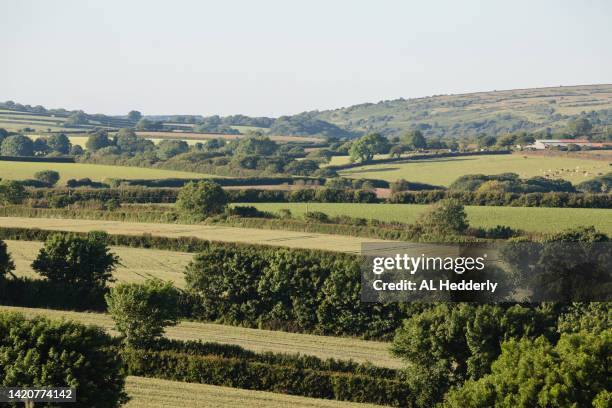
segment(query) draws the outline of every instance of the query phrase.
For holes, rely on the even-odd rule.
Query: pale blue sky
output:
[[[18,1],[0,0],[0,99],[51,107],[80,108],[90,113],[124,114],[134,108],[146,114],[242,114],[274,116],[396,98],[515,88],[612,82],[612,1],[466,1],[320,0],[106,1]]]

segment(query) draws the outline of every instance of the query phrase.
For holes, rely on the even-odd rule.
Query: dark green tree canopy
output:
[[[142,118],[142,113],[136,110],[133,110],[129,112],[127,116],[130,121],[137,122]]]
[[[427,143],[425,138],[420,130],[414,130],[409,132],[401,137],[401,142],[412,150],[416,150],[423,149],[427,147]]]
[[[45,171],[40,171],[34,174],[34,178],[37,180],[41,181],[50,185],[51,186],[55,185],[59,180],[60,179],[60,175],[57,171],[51,170],[43,170]]]
[[[180,140],[162,140],[157,146],[157,156],[162,160],[166,160],[175,156],[189,151],[189,146],[186,141]]]
[[[235,152],[239,155],[250,155],[269,156],[275,154],[278,149],[277,143],[273,141],[266,137],[247,137],[239,141]]]
[[[106,236],[104,232],[93,231],[84,236],[60,233],[52,235],[47,239],[44,246],[39,252],[37,257],[32,264],[33,269],[51,281],[62,283],[72,286],[90,289],[103,289],[108,282],[113,282],[112,274],[119,262],[119,258],[111,252],[106,243]]]
[[[0,280],[6,277],[6,275],[14,270],[15,266],[11,256],[8,251],[6,243],[0,239]]]
[[[191,182],[185,185],[179,193],[176,203],[177,207],[183,214],[200,219],[223,212],[227,204],[228,199],[226,194],[222,187],[215,183],[210,181],[200,181],[199,183]]]
[[[390,146],[388,139],[377,133],[373,133],[364,136],[353,142],[350,149],[350,154],[351,160],[355,161],[366,162],[372,160],[375,154],[388,153]]]
[[[34,156],[34,148],[33,141],[28,137],[20,135],[12,135],[5,138],[2,142],[0,149],[0,154],[6,156]]]
[[[133,129],[125,128],[119,130],[115,138],[116,140],[116,146],[120,149],[121,153],[125,153],[132,154],[139,153],[143,152],[147,150],[152,150],[154,146],[153,142],[137,135]]]
[[[86,148],[91,151],[96,151],[103,148],[107,147],[111,145],[111,141],[109,140],[107,132],[102,130],[99,130],[89,136],[86,144]]]
[[[14,180],[0,180],[0,204],[21,204],[27,195],[26,191],[22,184]]]
[[[116,408],[128,400],[124,387],[126,374],[121,359],[112,347],[113,341],[102,329],[65,320],[53,321],[39,317],[26,320],[22,314],[4,312],[0,312],[0,347],[2,354],[0,361],[0,387],[40,387],[44,386],[65,387],[73,387],[77,389],[77,402],[69,404],[74,407],[101,408]]]
[[[62,154],[68,154],[72,145],[68,137],[63,133],[54,134],[49,137],[47,143],[50,148],[54,151],[56,151]]]

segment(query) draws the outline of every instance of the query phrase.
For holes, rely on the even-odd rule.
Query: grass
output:
[[[400,368],[405,365],[398,359],[392,357],[388,351],[389,343],[348,338],[282,332],[278,331],[254,329],[207,323],[183,321],[174,327],[167,328],[166,337],[181,340],[201,340],[205,342],[214,342],[237,345],[256,352],[267,352],[311,355],[324,359],[331,358],[361,362],[369,362],[378,366],[393,368]],[[65,311],[46,309],[0,306],[0,311],[11,311],[23,313],[26,317],[43,316],[53,319],[65,318],[87,324],[100,326],[114,335],[118,334],[113,329],[114,325],[110,316],[106,314]]]
[[[493,156],[492,155],[422,160],[417,160],[401,163],[391,163],[362,166],[346,170],[340,172],[341,175],[352,178],[368,178],[395,181],[402,178],[411,181],[439,185],[448,186],[460,176],[468,174],[485,174],[490,175],[510,172],[516,173],[522,178],[541,176],[547,176],[566,179],[574,183],[578,183],[608,172],[610,167],[608,162],[585,159],[558,157],[536,157],[517,154]],[[334,159],[339,163],[344,159],[340,158]]]
[[[192,258],[194,254],[180,252],[151,249],[120,247],[111,247],[112,252],[119,256],[121,264],[113,274],[114,278],[119,282],[141,282],[147,278],[157,278],[167,281],[173,281],[176,286],[181,288],[185,286],[183,271]],[[40,276],[30,266],[43,244],[42,242],[24,241],[15,241],[5,240],[16,266],[15,275],[22,277],[40,278]]]
[[[195,173],[169,170],[122,166],[92,164],[80,163],[56,163],[0,161],[0,177],[7,179],[15,179],[19,180],[33,178],[34,173],[44,170],[55,170],[59,172],[61,177],[60,183],[64,183],[69,179],[79,179],[87,177],[95,181],[100,181],[109,178],[140,179],[186,178],[218,177],[199,173]]]
[[[329,250],[358,253],[363,242],[385,242],[377,239],[315,233],[311,233],[279,230],[268,230],[264,229],[231,227],[219,225],[197,225],[150,223],[73,219],[36,218],[14,217],[0,217],[0,225],[7,227],[21,227],[80,232],[85,232],[93,230],[102,230],[112,234],[122,234],[141,235],[147,233],[157,236],[180,237],[194,237],[207,240],[230,242],[236,242],[298,248]]]
[[[215,408],[219,407],[234,408],[278,408],[283,407],[306,408],[362,408],[375,407],[375,405],[312,398],[267,392],[201,384],[190,383],[130,376],[126,382],[126,390],[131,399],[124,407],[129,408],[161,408],[204,407]]]
[[[610,209],[554,208],[520,207],[472,206],[467,206],[466,211],[469,217],[470,225],[478,227],[493,227],[497,225],[504,225],[528,231],[547,232],[554,232],[573,227],[594,225],[597,229],[612,236],[612,219]],[[275,212],[281,209],[290,209],[293,215],[301,216],[305,211],[320,211],[332,216],[344,215],[361,218],[412,223],[427,209],[428,205],[399,204],[307,203],[251,203],[243,205],[254,206],[261,210]]]

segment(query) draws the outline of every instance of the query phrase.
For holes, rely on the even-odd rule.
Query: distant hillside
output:
[[[612,124],[612,85],[589,85],[580,86],[524,89],[453,95],[444,95],[412,99],[401,99],[356,105],[350,107],[311,113],[315,118],[329,122],[350,132],[363,133],[376,131],[388,135],[395,135],[411,129],[421,129],[426,136],[471,136],[481,133],[495,135],[518,131],[546,131],[555,132],[562,131],[569,120],[585,114],[593,124]]]

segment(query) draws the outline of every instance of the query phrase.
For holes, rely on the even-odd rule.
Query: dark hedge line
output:
[[[377,377],[329,371],[323,371],[213,356],[200,356],[168,351],[152,351],[129,349],[122,349],[121,354],[130,375],[152,377],[187,382],[200,383],[305,396],[309,397],[389,405],[401,407],[413,407],[414,403],[410,391],[404,382]]]
[[[561,192],[535,193],[514,193],[492,192],[480,193],[468,191],[458,191],[438,190],[436,191],[418,191],[402,192],[394,194],[388,199],[388,203],[399,204],[430,204],[446,198],[453,198],[458,200],[464,205],[487,206],[541,207],[572,208],[612,208],[612,194],[571,193]]]
[[[458,157],[488,155],[500,155],[511,154],[512,152],[508,150],[502,150],[504,151],[462,152],[451,152],[443,153],[423,154],[413,155],[409,157],[392,158],[373,160],[366,163],[350,163],[342,165],[338,165],[328,166],[327,168],[335,171],[349,169],[366,165],[392,163],[407,162],[418,160],[423,160],[456,157]]]
[[[60,197],[67,197],[70,203],[81,201],[95,200],[106,201],[113,199],[117,199],[122,203],[175,203],[179,190],[174,188],[135,188],[117,188],[95,189],[81,188],[77,189],[57,188],[50,188],[32,189],[28,190],[28,196],[33,199],[46,200],[51,201]]]
[[[312,355],[286,354],[267,352],[258,353],[236,345],[196,341],[184,341],[160,338],[148,351],[170,351],[190,355],[203,356],[210,355],[225,358],[232,358],[274,365],[288,366],[301,369],[342,372],[360,375],[373,376],[394,380],[402,378],[400,372],[394,369],[375,366],[371,364],[362,364],[351,361],[328,359],[324,360]]]
[[[75,159],[72,157],[51,157],[29,156],[0,156],[0,161],[5,161],[28,162],[39,162],[60,163],[75,163]]]
[[[324,178],[304,177],[244,177],[242,178],[206,178],[206,180],[212,181],[222,186],[244,186],[269,185],[294,184],[299,181],[307,183],[316,183],[322,185],[326,182]],[[169,178],[165,179],[115,179],[115,181],[125,185],[133,186],[152,187],[181,187],[190,182],[195,182],[202,181],[202,178],[196,179]]]
[[[373,191],[366,190],[340,189],[321,188],[319,189],[302,189],[291,191],[265,190],[250,189],[242,190],[230,190],[226,191],[230,202],[237,203],[252,203],[275,202],[310,202],[333,203],[372,203],[381,202]]]

